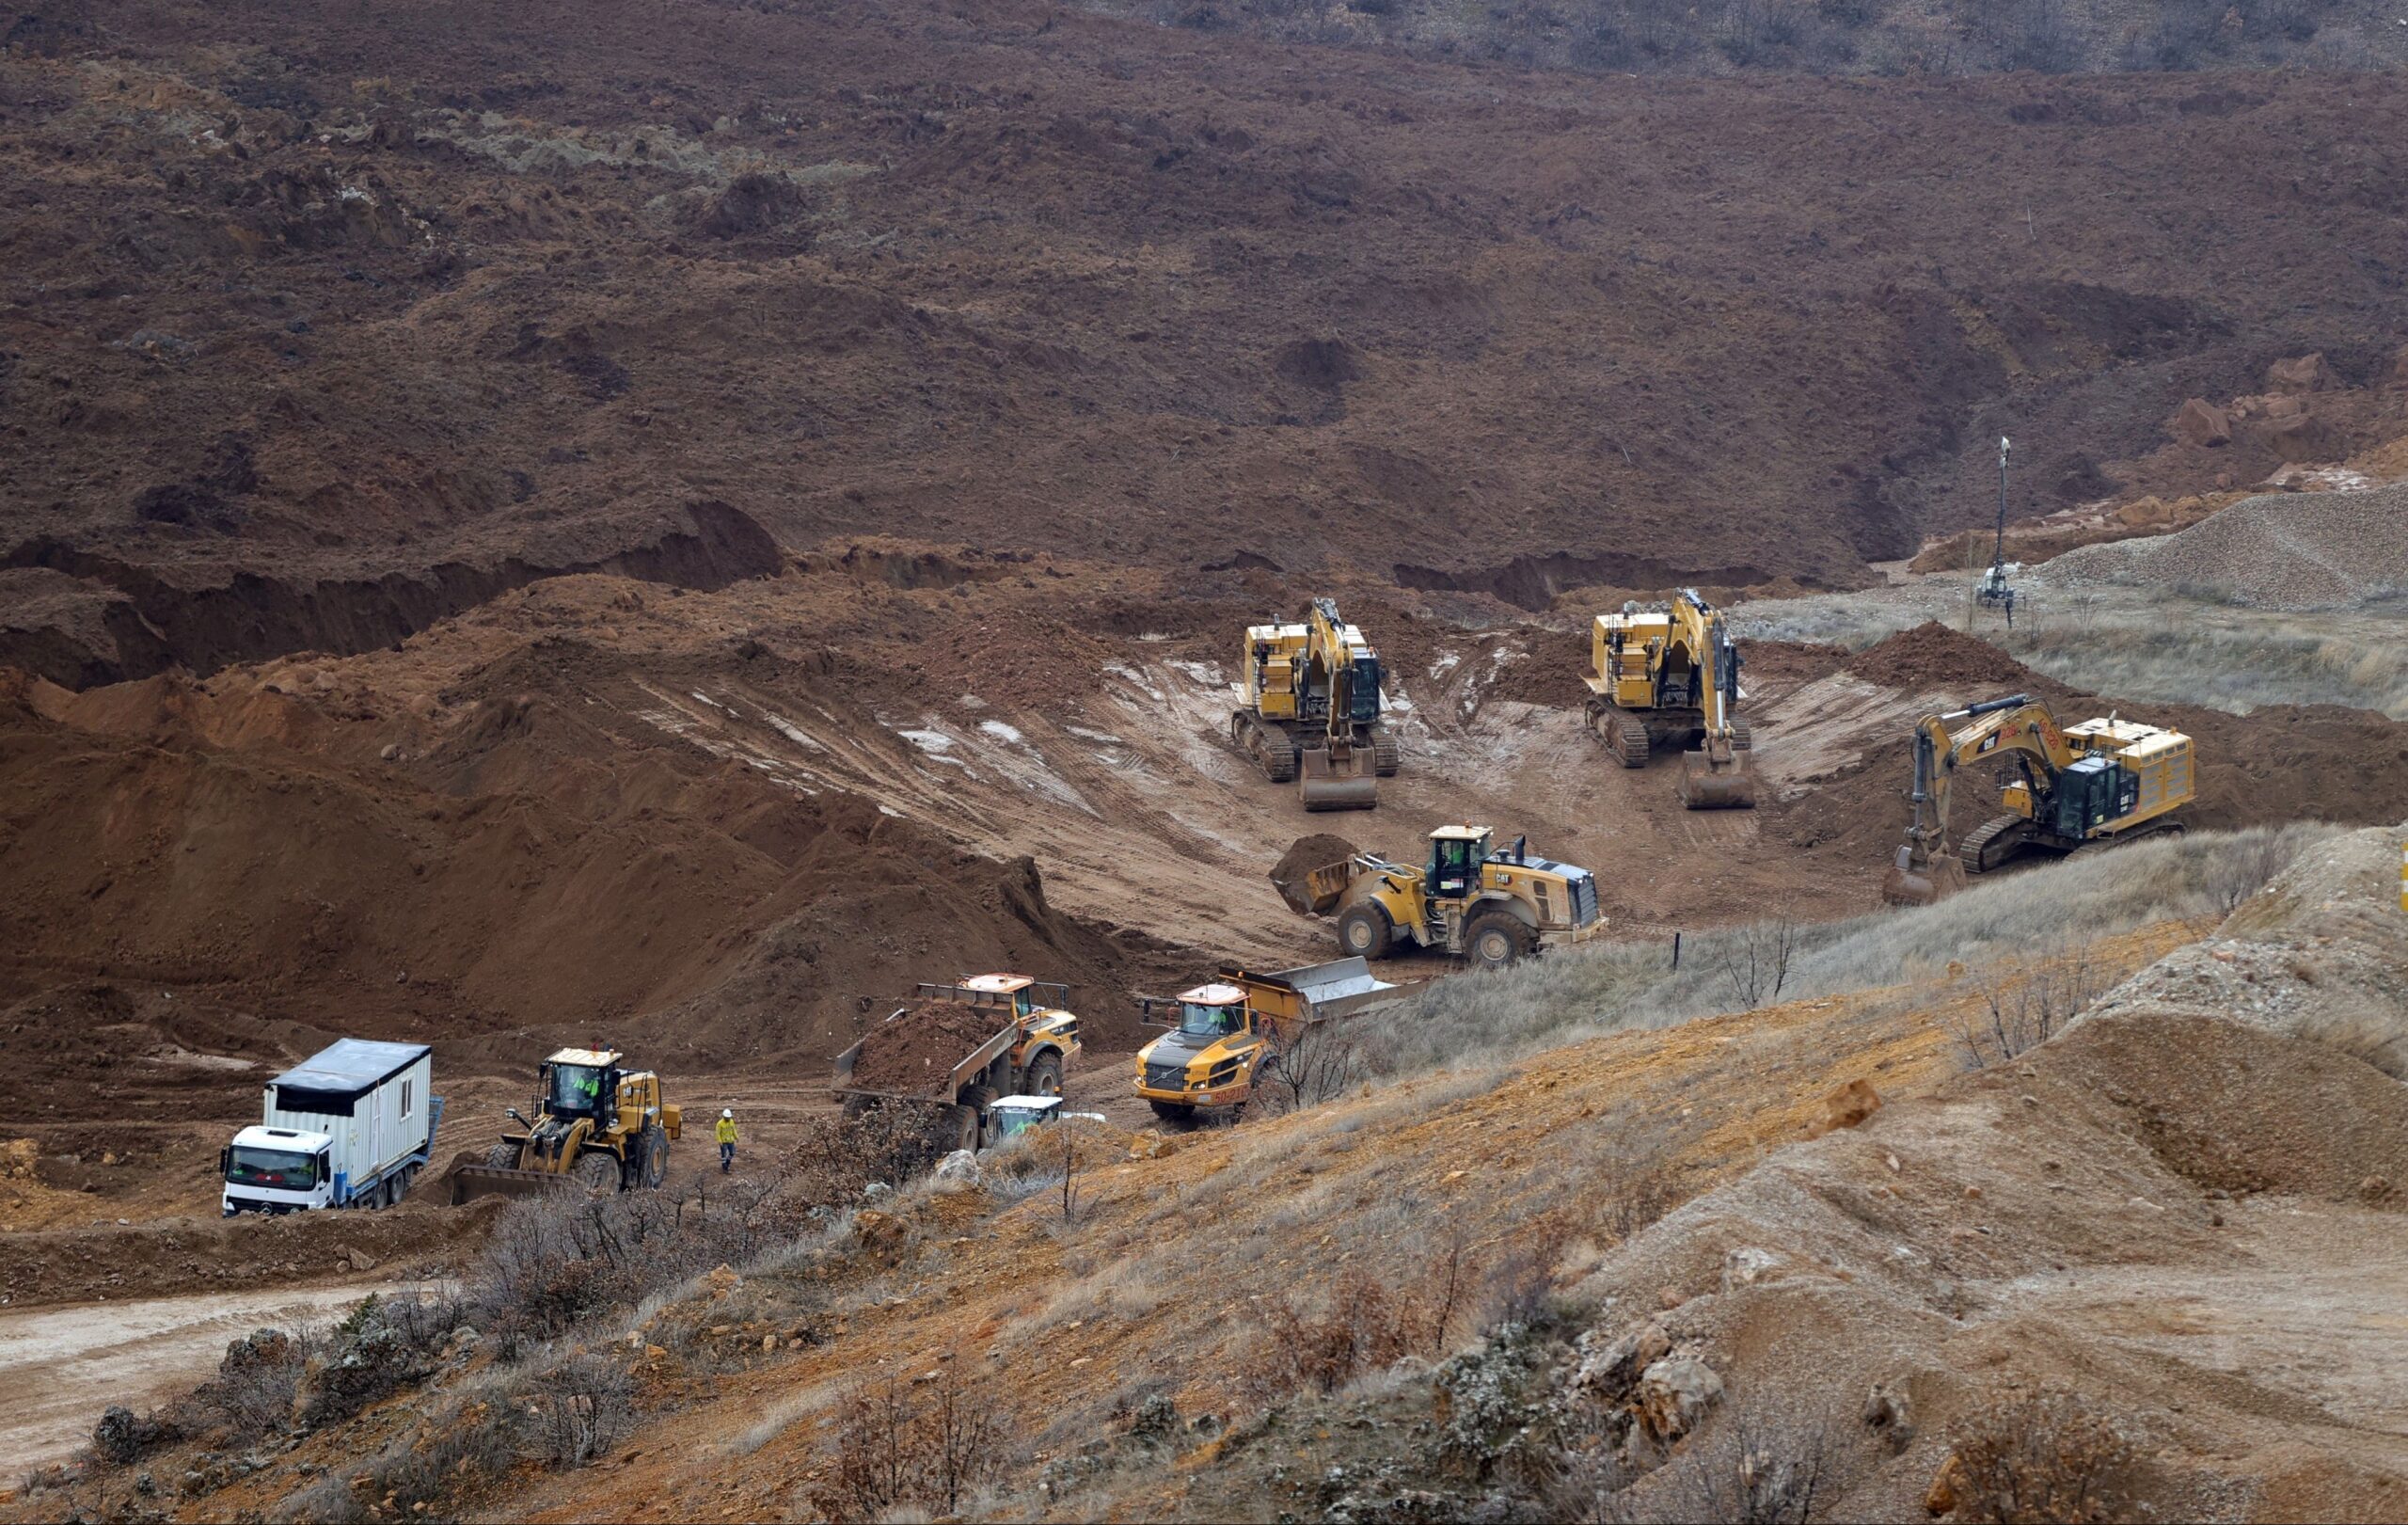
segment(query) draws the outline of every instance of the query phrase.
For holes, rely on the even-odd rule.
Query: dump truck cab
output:
[[[958,1000],[980,1009],[994,1009],[1017,1025],[1018,1035],[1012,1046],[1010,1079],[1020,1083],[1017,1088],[1031,1095],[1060,1095],[1068,1064],[1081,1052],[1079,1018],[1068,1009],[1068,985],[1042,981],[1016,973],[993,973],[964,977],[952,986],[923,983],[918,988],[920,995]]]
[[[1267,1019],[1249,1004],[1246,989],[1236,983],[1212,980],[1179,993],[1170,1003],[1171,1030],[1145,1046],[1137,1056],[1136,1090],[1161,1117],[1184,1120],[1197,1109],[1242,1102],[1249,1092],[1253,1069],[1262,1054]],[[1142,1003],[1150,1019],[1154,1003]]]

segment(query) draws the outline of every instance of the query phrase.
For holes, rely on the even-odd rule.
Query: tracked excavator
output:
[[[1585,680],[1592,694],[1587,707],[1592,727],[1624,768],[1642,769],[1656,751],[1676,746],[1683,752],[1678,794],[1688,809],[1748,808],[1754,804],[1750,727],[1738,715],[1740,658],[1721,614],[1694,590],[1683,589],[1669,605],[1647,609],[1628,603],[1622,613],[1596,616],[1592,628],[1592,668]]]
[[[2195,798],[2192,740],[2184,734],[2107,716],[2060,729],[2046,704],[2018,694],[1925,718],[1916,726],[1911,822],[1883,885],[1883,899],[1893,905],[1927,905],[1969,874],[1986,873],[2028,851],[2067,854],[2092,844],[2127,841],[2146,834],[2184,830],[2175,812]],[[2000,760],[2001,802],[2005,811],[1966,835],[1951,855],[1947,831],[1953,775],[1966,762]]]
[[[1357,627],[1343,621],[1334,598],[1313,598],[1301,623],[1248,627],[1246,633],[1242,706],[1231,716],[1231,738],[1275,784],[1300,778],[1302,801],[1308,811],[1374,808],[1377,803],[1377,778],[1395,775],[1402,760],[1396,740],[1380,721],[1382,701],[1380,659]]]

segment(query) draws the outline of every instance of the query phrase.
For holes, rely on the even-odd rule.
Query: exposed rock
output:
[[[1884,1104],[1882,1097],[1868,1081],[1860,1077],[1836,1088],[1824,1098],[1824,1115],[1807,1128],[1807,1137],[1819,1137],[1831,1132],[1860,1126]]]
[[[1754,1285],[1784,1263],[1782,1257],[1772,1252],[1753,1247],[1733,1248],[1726,1256],[1722,1273],[1722,1284],[1725,1292],[1736,1287]]]
[[[2270,365],[2267,373],[2267,390],[2278,393],[2312,392],[2342,389],[2345,384],[2320,352],[2300,357],[2276,360]]]
[[[1655,1439],[1667,1443],[1690,1432],[1724,1391],[1721,1378],[1702,1360],[1690,1356],[1669,1356],[1651,1364],[1641,1373],[1636,1394],[1637,1414],[1641,1426]]]
[[[939,1163],[933,1173],[933,1188],[938,1194],[954,1195],[975,1189],[982,1183],[982,1172],[975,1152],[966,1149],[951,1152]]]
[[[1913,1439],[1915,1431],[1908,1394],[1902,1390],[1893,1390],[1885,1384],[1876,1383],[1871,1388],[1861,1412],[1862,1419],[1866,1425],[1884,1436],[1894,1450],[1903,1451]]]
[[[2214,447],[2229,444],[2231,437],[2230,419],[2225,410],[2197,397],[2185,402],[2168,421],[2167,428],[2178,441],[2196,446]]]
[[[1172,1152],[1170,1143],[1159,1131],[1149,1129],[1136,1134],[1132,1139],[1128,1152],[1131,1159],[1149,1159],[1163,1156]]]

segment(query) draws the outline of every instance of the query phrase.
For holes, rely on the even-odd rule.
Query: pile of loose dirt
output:
[[[2175,535],[2091,547],[2068,552],[2050,563],[2050,580],[2062,584],[2144,585],[2201,594],[2242,605],[2285,611],[2347,609],[2408,590],[2408,485],[2355,491],[2270,495],[2245,500]]]
[[[943,1096],[952,1091],[951,1070],[999,1031],[1007,1020],[999,1012],[951,1000],[915,1001],[879,1022],[863,1035],[850,1082],[857,1088],[880,1092]]]
[[[2064,686],[2030,670],[1996,646],[1933,620],[1895,633],[1845,660],[1843,669],[1869,681],[1911,692],[1941,689],[1968,703],[2020,692],[2050,698],[2068,692]]]

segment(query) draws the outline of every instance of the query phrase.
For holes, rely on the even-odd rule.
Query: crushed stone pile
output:
[[[2210,592],[2231,603],[2276,611],[2343,610],[2408,588],[2408,485],[2361,490],[2271,495],[2245,500],[2173,536],[2090,546],[2067,552],[2048,564],[2048,580],[2064,587],[2089,584],[2143,585]]]
[[[952,1068],[998,1031],[1006,1020],[998,1011],[981,1009],[957,1000],[916,1001],[872,1028],[864,1037],[852,1076],[852,1084],[863,1089],[908,1094],[945,1095],[949,1091]]]

